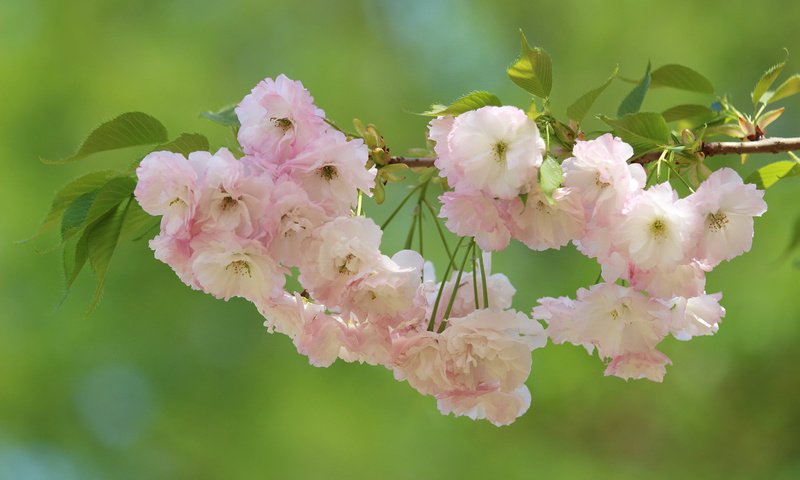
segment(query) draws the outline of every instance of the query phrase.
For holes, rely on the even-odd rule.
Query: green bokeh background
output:
[[[482,478],[800,478],[800,324],[798,253],[781,258],[798,213],[800,184],[788,180],[767,192],[770,211],[757,222],[753,251],[709,274],[708,291],[722,290],[728,314],[717,336],[663,344],[673,361],[663,384],[602,377],[602,363],[575,346],[551,346],[534,354],[531,410],[509,428],[438,415],[433,399],[421,396],[380,368],[339,363],[328,369],[311,368],[286,337],[266,335],[255,308],[243,301],[221,302],[183,286],[168,267],[154,260],[145,242],[123,245],[114,260],[104,299],[93,318],[84,317],[94,286],[90,272],[85,272],[63,305],[58,253],[35,253],[57,239],[35,246],[14,244],[34,232],[55,189],[80,173],[110,165],[123,169],[138,153],[127,151],[61,167],[45,167],[37,159],[68,155],[91,127],[124,111],[143,110],[161,119],[173,134],[195,130],[222,144],[226,132],[196,116],[200,111],[237,101],[262,78],[283,73],[302,80],[331,118],[345,125],[354,116],[379,125],[395,153],[423,145],[426,119],[408,114],[474,89],[492,90],[506,102],[525,106],[527,97],[506,78],[504,69],[517,53],[520,26],[532,43],[546,47],[554,61],[553,107],[560,113],[576,96],[602,82],[618,63],[624,76],[639,77],[649,58],[655,64],[684,63],[703,72],[739,105],[747,106],[749,91],[762,70],[783,58],[782,47],[800,53],[800,3],[780,1],[562,2],[397,1],[1,0],[0,5],[0,186],[0,479],[137,479],[342,478],[353,479]],[[517,245],[494,257],[494,270],[507,273],[518,290],[515,305],[526,312],[540,296],[567,295],[595,280],[597,266],[570,249],[535,254]],[[785,101],[788,112],[769,132],[773,135],[800,135],[800,96]],[[672,102],[709,100],[692,94],[657,90],[646,99],[645,109],[658,109]],[[617,82],[597,104],[598,110],[611,113],[630,86]],[[387,232],[384,250],[395,251],[406,234],[402,219]],[[771,158],[757,156],[740,169],[745,175]],[[738,165],[738,158],[714,158],[712,164]],[[404,192],[397,186],[388,192],[392,203]],[[791,57],[787,70],[800,71],[800,62]],[[368,205],[378,218],[387,214]]]

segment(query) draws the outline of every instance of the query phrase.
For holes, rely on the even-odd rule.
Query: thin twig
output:
[[[755,141],[733,142],[713,142],[703,143],[699,151],[706,156],[711,156],[729,154],[776,153],[800,150],[800,138],[785,138],[775,137]],[[405,164],[411,167],[433,167],[436,157],[405,157],[399,156],[390,158],[390,164]],[[631,161],[635,163],[646,164],[657,161],[661,151],[645,154]]]

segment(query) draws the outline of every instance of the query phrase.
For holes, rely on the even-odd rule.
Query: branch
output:
[[[703,143],[700,151],[706,157],[711,156],[729,154],[776,153],[800,150],[800,138],[782,138],[777,137],[755,141],[735,142],[715,142]],[[435,157],[407,157],[397,156],[390,159],[389,164],[405,164],[411,167],[427,167],[434,166]],[[653,152],[641,156],[631,161],[635,163],[646,164],[657,160],[661,152]]]

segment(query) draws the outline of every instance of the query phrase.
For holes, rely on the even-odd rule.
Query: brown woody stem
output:
[[[710,142],[702,144],[700,151],[704,156],[711,156],[729,154],[776,153],[800,150],[800,138],[782,138],[776,137],[756,141],[734,142]],[[391,158],[389,164],[405,164],[411,167],[427,167],[434,166],[435,157],[407,157],[397,156]],[[655,161],[659,158],[660,152],[653,152],[634,159],[631,162],[646,164]]]

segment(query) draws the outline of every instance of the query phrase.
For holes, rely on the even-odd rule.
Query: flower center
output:
[[[543,201],[539,200],[536,205],[537,210],[542,213],[549,214],[551,214],[551,210],[548,205],[546,205]]]
[[[716,213],[711,213],[707,215],[706,222],[707,226],[710,231],[714,232],[718,232],[723,229],[730,221],[727,216],[724,212],[720,211]]]
[[[222,211],[227,211],[234,208],[238,205],[238,200],[235,199],[230,196],[227,196],[222,199],[221,206]]]
[[[235,275],[239,276],[246,276],[250,279],[252,277],[251,268],[248,262],[241,260],[237,260],[232,262],[226,267],[226,271],[232,270]]]
[[[292,121],[287,118],[274,118],[274,117],[270,119],[274,126],[281,130],[285,133],[293,126]]]
[[[330,181],[338,176],[338,171],[336,167],[332,165],[325,165],[318,170],[320,176],[328,181]]]
[[[598,188],[603,189],[604,189],[610,186],[610,183],[606,182],[602,182],[600,179],[600,174],[598,171],[595,176],[595,183]]]
[[[652,237],[659,240],[664,238],[667,234],[667,226],[665,222],[661,219],[655,219],[650,225],[650,233]]]
[[[171,207],[177,204],[185,204],[185,202],[180,198],[177,197],[175,198],[169,202],[169,206]]]
[[[496,157],[496,162],[504,162],[505,160],[506,153],[508,149],[508,143],[500,141],[493,146],[493,151]]]
[[[339,274],[347,275],[355,273],[354,271],[350,270],[350,262],[356,259],[355,254],[349,253],[344,259],[344,260],[337,268]]]

